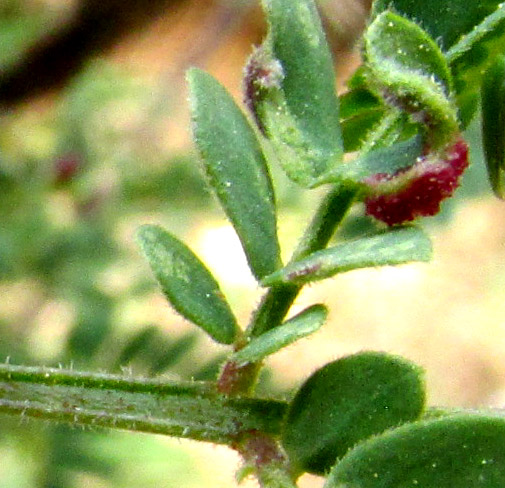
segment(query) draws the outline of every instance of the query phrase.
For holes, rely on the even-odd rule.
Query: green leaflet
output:
[[[335,90],[335,78],[331,56],[316,8],[312,0],[263,0],[269,26],[269,33],[264,45],[253,54],[246,68],[246,99],[260,127],[271,142],[281,165],[291,179],[304,186],[309,186],[312,180],[340,162],[343,154],[342,139],[339,120],[338,100]],[[275,79],[270,78],[276,64],[277,68]]]
[[[339,97],[342,135],[345,152],[355,151],[359,149],[368,132],[380,121],[384,114],[384,107],[381,101],[369,91],[363,87],[359,87],[351,90]]]
[[[290,405],[282,437],[282,441],[291,461],[297,470],[314,472],[320,474],[327,472],[338,457],[342,456],[358,442],[404,422],[415,420],[421,415],[425,400],[423,374],[419,367],[399,357],[377,352],[365,352],[345,357],[329,364],[317,371],[303,384]]]
[[[347,242],[316,252],[303,259],[291,263],[262,280],[263,286],[272,286],[284,283],[301,284],[330,277],[336,274],[356,269],[369,267],[401,264],[412,261],[428,261],[431,257],[432,251],[430,239],[419,229],[413,226],[397,227],[386,232]]]
[[[115,369],[119,368],[126,365],[130,362],[137,356],[142,356],[148,349],[150,344],[159,339],[160,334],[158,328],[154,326],[147,326],[138,331],[130,338],[122,349],[120,354],[116,362]]]
[[[361,182],[368,177],[380,173],[393,174],[402,169],[407,168],[413,165],[418,157],[422,155],[423,143],[421,136],[416,136],[405,141],[399,142],[391,146],[381,148],[367,152],[364,155],[338,167],[331,173],[324,177],[325,182],[348,180],[357,183]]]
[[[456,91],[456,98],[460,112],[460,117],[463,126],[467,126],[477,109],[479,98],[479,87],[483,81],[484,73],[494,62],[497,56],[501,56],[505,49],[505,10],[500,2],[494,11],[475,27],[448,51],[447,57],[454,75]]]
[[[430,36],[414,22],[386,10],[376,17],[365,33],[365,48],[367,64],[370,71],[369,80],[391,105],[411,113],[414,119],[428,126],[431,146],[436,148],[442,146],[453,138],[454,134],[459,130],[457,115],[448,96],[451,90],[452,82],[450,72],[443,54]]]
[[[442,85],[446,92],[450,92],[452,83],[450,71],[444,56],[437,44],[423,29],[413,22],[392,12],[386,11],[378,16],[366,31],[366,53],[374,70],[382,62],[391,63],[399,69],[406,70],[427,77],[434,77],[436,82]]]
[[[210,184],[220,201],[222,206],[237,232],[254,275],[259,279],[272,272],[280,266],[280,252],[277,236],[274,194],[270,177],[260,145],[254,132],[244,115],[224,88],[210,75],[198,69],[191,69],[188,73],[191,97],[194,135]]]
[[[482,0],[469,2],[461,0],[375,0],[373,8],[372,18],[389,9],[418,23],[437,41],[445,53],[453,73],[454,83],[462,124],[466,126],[475,112],[478,103],[479,87],[482,81],[483,74],[489,65],[493,63],[494,57],[505,50],[505,10],[500,0]]]
[[[363,86],[359,86],[351,89],[339,97],[340,109],[340,116],[342,120],[348,119],[360,114],[364,111],[378,109],[382,109],[382,103],[378,98]]]
[[[380,121],[384,115],[384,111],[381,107],[377,109],[373,109],[365,110],[353,116],[342,121],[342,134],[345,151],[348,152],[358,151],[361,147],[366,138],[367,133],[373,129]]]
[[[140,228],[137,236],[140,247],[148,262],[165,295],[175,310],[187,319],[199,326],[218,342],[225,344],[233,343],[239,331],[235,318],[219,287],[218,283],[204,265],[186,245],[158,226],[146,225]]]
[[[483,82],[481,94],[482,102],[482,126],[483,146],[489,177],[493,191],[500,199],[505,197],[503,182],[505,166],[505,58],[500,56],[487,72]]]
[[[294,342],[315,332],[322,326],[326,319],[327,315],[327,310],[325,306],[321,305],[313,305],[295,316],[281,325],[255,338],[242,349],[232,355],[229,359],[239,364],[240,366],[250,362],[255,362],[263,359],[267,356],[276,352]]]
[[[456,414],[456,415],[404,425],[359,444],[342,458],[333,469],[324,488],[404,488],[417,486],[427,488],[500,488],[504,486],[505,474],[505,419],[490,415],[468,414]]]
[[[493,0],[481,0],[469,2],[464,0],[425,0],[421,2],[417,0],[375,0],[373,4],[372,18],[386,10],[390,9],[415,21],[429,33],[433,39],[437,39],[442,48],[446,51],[459,41],[462,35],[468,33],[488,15],[494,11],[500,2]]]
[[[149,370],[148,372],[150,376],[155,376],[169,369],[184,357],[188,355],[191,350],[195,345],[198,339],[197,334],[192,331],[186,334],[172,342],[162,340],[157,344],[157,348],[153,348],[150,355],[145,355],[149,357],[143,357],[144,363],[149,364]]]

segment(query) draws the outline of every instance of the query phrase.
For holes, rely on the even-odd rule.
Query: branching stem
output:
[[[290,262],[296,261],[315,251],[325,248],[354,201],[358,192],[357,188],[342,185],[330,191],[322,201],[293,255]],[[281,324],[283,320],[302,287],[297,285],[280,285],[269,289],[253,316],[246,333],[246,338],[250,339],[256,337]],[[256,381],[261,363],[250,364],[240,369],[234,368],[228,362],[224,367],[218,385],[226,384],[226,389],[220,388],[224,392],[231,395],[250,393]],[[235,378],[231,382],[228,373],[233,368]]]

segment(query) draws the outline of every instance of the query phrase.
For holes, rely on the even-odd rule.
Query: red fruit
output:
[[[421,157],[409,168],[400,170],[392,175],[380,173],[366,179],[365,183],[369,185],[371,193],[365,200],[366,214],[384,222],[390,226],[410,221],[421,216],[431,216],[439,213],[441,200],[451,196],[458,185],[461,176],[468,165],[468,146],[462,138],[458,138],[456,142],[447,147],[442,154],[428,154]]]

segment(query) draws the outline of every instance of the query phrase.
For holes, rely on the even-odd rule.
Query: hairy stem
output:
[[[329,192],[321,203],[292,256],[291,262],[296,261],[315,251],[325,248],[339,225],[352,205],[357,194],[357,189],[351,186],[341,185]],[[266,294],[253,316],[246,333],[246,338],[254,338],[280,325],[303,286],[289,284],[272,287]],[[230,395],[248,393],[252,390],[262,363],[249,364],[242,368],[238,368],[232,363],[226,363],[218,383],[222,392]],[[234,379],[230,382],[229,371],[234,371]],[[221,387],[226,384],[226,388]]]
[[[246,475],[250,473],[254,473],[258,481],[261,488],[296,488],[296,484],[293,479],[290,473],[289,465],[285,456],[275,440],[269,436],[259,432],[251,432],[250,435],[244,437],[241,443],[235,447],[240,453],[244,460],[244,467],[239,472],[239,481],[241,474]]]
[[[223,444],[234,445],[249,431],[261,431],[275,436],[279,434],[282,420],[286,409],[286,403],[255,399],[233,399],[224,397],[215,391],[215,385],[195,382],[166,382],[129,378],[113,375],[85,373],[46,368],[0,365],[0,413],[58,421],[74,425],[123,429],[133,431],[155,433]]]
[[[360,149],[360,155],[364,155],[373,150],[382,147],[388,147],[398,140],[399,134],[398,128],[404,118],[404,114],[397,110],[391,110],[386,113],[376,126],[367,133],[363,144]]]
[[[292,256],[290,262],[296,261],[318,250],[325,248],[349,209],[353,203],[357,193],[356,188],[343,185],[329,192],[321,203]],[[255,313],[247,331],[248,337],[256,337],[279,325],[285,316],[302,287],[295,285],[284,285],[271,288],[267,293]]]

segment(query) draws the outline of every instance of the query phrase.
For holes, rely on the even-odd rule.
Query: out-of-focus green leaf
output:
[[[341,161],[343,149],[339,118],[338,99],[336,95],[334,69],[330,53],[316,8],[312,0],[264,0],[264,6],[269,26],[269,32],[265,44],[254,53],[246,68],[245,84],[247,101],[264,132],[271,141],[280,162],[289,178],[307,187],[312,180]],[[273,63],[277,63],[277,80],[270,80],[271,74]]]
[[[138,241],[142,251],[147,259],[156,278],[160,284],[165,295],[177,312],[203,329],[214,339],[218,342],[230,345],[235,339],[239,330],[234,316],[215,279],[204,265],[186,245],[158,226],[150,225],[143,225],[138,232]]]
[[[67,345],[69,356],[80,360],[89,359],[97,352],[112,330],[112,316],[114,303],[111,297],[91,286],[84,286],[79,291],[80,293],[77,302],[77,319],[75,323],[68,334]]]
[[[255,338],[243,348],[231,356],[230,360],[234,361],[240,365],[261,360],[267,356],[274,353],[290,344],[315,332],[322,326],[326,319],[327,315],[327,309],[322,305],[313,305],[279,326]]]
[[[218,377],[222,367],[226,360],[228,355],[219,355],[211,359],[206,363],[205,363],[195,371],[191,373],[191,378],[195,381],[215,381]]]
[[[502,488],[505,478],[505,419],[494,416],[471,414],[459,414],[448,417],[407,424],[359,444],[342,458],[333,469],[324,488],[402,488],[418,486],[425,488]]]
[[[157,355],[151,358],[151,363],[149,371],[149,375],[154,375],[159,374],[173,366],[182,358],[187,355],[194,346],[197,340],[197,336],[193,333],[187,333],[172,343],[168,342],[165,344],[161,343],[158,349],[160,350]]]
[[[47,32],[48,25],[55,25],[55,20],[51,18],[41,10],[39,5],[35,9],[30,5],[22,15],[20,11],[17,15],[8,15],[0,17],[0,45],[5,47],[1,50],[0,57],[0,67],[4,70],[16,62],[23,51],[40,36]]]
[[[245,117],[226,90],[210,75],[198,69],[191,69],[188,74],[191,95],[194,136],[211,185],[239,236],[250,266],[255,276],[259,279],[277,269],[280,264],[280,252],[277,236],[274,194],[270,177],[260,145],[252,128]]]
[[[147,326],[137,332],[131,337],[123,348],[116,362],[116,367],[126,366],[134,357],[144,352],[152,341],[156,339],[159,333],[157,327],[153,326]]]
[[[399,357],[377,352],[364,352],[335,361],[318,370],[303,384],[290,405],[282,438],[283,444],[293,464],[298,470],[309,471],[321,474],[328,471],[338,457],[342,456],[353,446],[360,441],[402,423],[417,419],[421,414],[424,407],[425,396],[421,368]]]
[[[386,232],[347,242],[316,252],[301,260],[290,263],[285,267],[266,277],[261,283],[265,286],[272,286],[284,283],[300,284],[324,279],[339,273],[361,268],[401,264],[413,261],[428,261],[431,257],[432,249],[430,240],[422,230],[413,226],[397,227]]]
[[[503,186],[503,182],[505,166],[505,57],[499,57],[486,73],[483,82],[481,95],[482,99],[482,127],[483,145],[489,178],[494,193],[500,198],[505,198]]]

